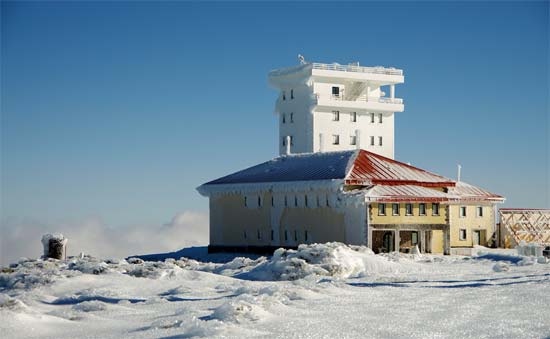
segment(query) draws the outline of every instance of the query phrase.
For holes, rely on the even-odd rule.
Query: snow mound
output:
[[[195,316],[190,319],[183,320],[177,319],[173,320],[161,319],[153,322],[149,327],[149,329],[157,330],[177,328],[179,334],[174,337],[181,338],[204,337],[210,337],[214,336],[219,332],[220,328],[219,324],[214,322],[210,322],[198,319]]]
[[[84,312],[89,312],[102,311],[107,309],[107,305],[104,303],[100,301],[96,300],[92,300],[90,301],[86,301],[73,305],[72,308],[74,310]]]
[[[277,249],[271,258],[260,263],[248,272],[236,276],[240,278],[252,280],[296,280],[311,276],[328,276],[339,278],[360,277],[382,273],[395,273],[406,270],[406,265],[398,262],[392,257],[377,256],[369,248],[362,246],[349,246],[341,243],[334,242],[322,244],[301,244],[297,250]]]
[[[226,322],[232,322],[241,323],[244,321],[257,321],[270,315],[261,304],[263,300],[260,298],[247,294],[243,294],[236,298],[237,299],[227,301],[220,306],[216,308],[210,317],[210,319],[214,319]]]
[[[509,265],[507,263],[503,262],[497,262],[493,267],[493,271],[498,272],[502,272],[509,271],[510,269]]]
[[[9,296],[5,294],[0,294],[0,310],[21,311],[27,310],[27,306],[21,301],[15,298]]]

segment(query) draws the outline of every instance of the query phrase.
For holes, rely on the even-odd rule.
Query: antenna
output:
[[[460,182],[461,178],[461,169],[462,167],[459,163],[457,166],[457,182]]]
[[[300,64],[304,64],[306,63],[305,60],[304,56],[300,54],[298,54],[298,58],[300,62]]]

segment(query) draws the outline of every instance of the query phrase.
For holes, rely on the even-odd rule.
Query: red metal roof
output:
[[[353,185],[369,185],[373,184],[390,185],[413,185],[429,187],[451,187],[455,185],[455,182],[447,178],[421,169],[380,155],[360,149],[353,160],[352,167],[345,179],[346,184]]]

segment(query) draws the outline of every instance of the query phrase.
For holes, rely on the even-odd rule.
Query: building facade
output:
[[[495,218],[496,204],[504,201],[502,197],[466,183],[452,180],[365,150],[285,155],[207,183],[198,188],[199,192],[210,199],[210,251],[269,251],[279,247],[295,247],[302,243],[337,241],[349,244],[368,246],[376,252],[409,251],[417,246],[424,253],[466,254],[475,245],[491,246],[496,231]]]
[[[395,97],[395,86],[404,82],[403,71],[395,68],[375,67],[363,67],[356,64],[345,65],[314,63],[304,63],[298,66],[275,70],[269,73],[269,83],[279,91],[275,106],[275,112],[279,119],[279,154],[291,153],[306,153],[363,149],[392,158],[394,157],[394,113],[404,111],[403,100]],[[289,145],[287,149],[287,138]]]

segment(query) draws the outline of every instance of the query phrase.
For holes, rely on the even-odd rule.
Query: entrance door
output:
[[[384,248],[388,253],[393,251],[394,249],[394,240],[393,233],[392,231],[388,231],[384,233],[383,238],[383,246]]]
[[[473,245],[480,245],[481,232],[478,230],[474,231],[473,232]]]

